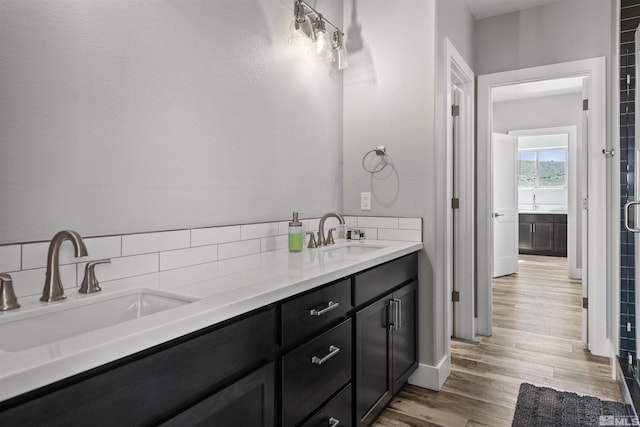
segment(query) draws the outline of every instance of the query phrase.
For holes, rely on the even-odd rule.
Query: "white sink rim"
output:
[[[9,352],[18,352],[72,338],[106,328],[149,316],[189,304],[200,299],[192,296],[148,288],[132,288],[119,291],[84,295],[79,295],[73,300],[63,300],[52,303],[42,303],[41,307],[20,311],[4,312],[0,317],[0,335],[6,337],[0,340],[0,351]],[[124,311],[115,310],[111,313],[109,309],[114,305],[125,307]],[[105,313],[111,314],[111,320],[101,316]],[[46,325],[40,328],[35,324]],[[122,318],[113,320],[114,316]],[[151,301],[154,307],[149,308]]]

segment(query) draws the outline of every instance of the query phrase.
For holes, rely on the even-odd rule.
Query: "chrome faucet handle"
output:
[[[306,234],[310,236],[309,242],[307,247],[310,248],[315,248],[318,246],[315,239],[314,234],[313,232],[307,232]]]
[[[85,269],[85,273],[83,281],[79,290],[79,293],[84,293],[84,294],[97,292],[101,291],[98,280],[95,276],[95,266],[101,264],[109,263],[112,261],[109,259],[102,259],[100,260],[92,261],[87,263]]]
[[[6,311],[19,308],[21,306],[18,302],[13,288],[12,279],[10,275],[6,273],[0,273],[0,311]]]
[[[326,245],[335,244],[333,233],[336,229],[337,228],[330,228],[328,231],[328,235],[326,241]]]

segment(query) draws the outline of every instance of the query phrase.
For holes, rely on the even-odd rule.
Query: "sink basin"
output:
[[[100,295],[90,295],[74,301],[64,301],[27,312],[0,317],[0,349],[10,352],[19,351],[71,337],[95,330],[118,324],[187,304],[198,299],[150,289],[144,289],[138,288],[115,293]]]
[[[383,248],[386,246],[369,244],[357,243],[348,243],[346,244],[338,244],[334,246],[330,246],[322,249],[322,251],[326,252],[330,252],[336,254],[342,254],[357,255],[366,254]]]

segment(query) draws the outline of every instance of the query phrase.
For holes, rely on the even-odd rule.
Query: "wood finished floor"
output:
[[[612,378],[608,358],[593,356],[581,342],[581,282],[567,279],[568,267],[566,258],[520,255],[520,273],[493,280],[493,336],[484,338],[479,344],[457,341],[451,343],[451,373],[440,392],[435,392],[407,384],[376,423],[375,427],[418,426],[511,426],[520,383],[524,382],[611,400],[622,401],[617,384]]]

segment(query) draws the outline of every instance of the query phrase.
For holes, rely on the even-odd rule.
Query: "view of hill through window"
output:
[[[555,150],[527,150],[519,151],[518,161],[519,188],[526,188],[563,187],[567,185],[567,152],[565,149]]]

